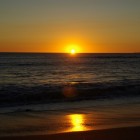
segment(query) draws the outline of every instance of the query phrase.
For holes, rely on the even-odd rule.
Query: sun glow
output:
[[[66,48],[66,52],[69,53],[73,55],[80,52],[81,49],[80,49],[79,45],[68,45]]]
[[[69,52],[73,55],[76,53],[75,49],[73,49]]]

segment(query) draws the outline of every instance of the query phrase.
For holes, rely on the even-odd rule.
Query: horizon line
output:
[[[81,52],[79,53],[75,53],[78,54],[140,54],[140,52]],[[70,54],[67,52],[0,52],[1,53],[31,53],[34,54],[32,53],[36,54],[38,53],[43,54]]]

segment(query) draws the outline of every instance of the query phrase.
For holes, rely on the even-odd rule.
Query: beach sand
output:
[[[0,140],[140,140],[140,127],[126,127],[124,128],[117,128],[101,130],[94,130],[90,131],[74,132],[64,133],[56,134],[44,135],[20,136],[16,136],[0,137]]]

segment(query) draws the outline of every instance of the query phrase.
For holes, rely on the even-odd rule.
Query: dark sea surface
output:
[[[43,114],[43,118],[48,119],[50,114],[52,114],[51,118],[60,118],[63,120],[68,120],[61,117],[74,114],[88,114],[88,120],[92,119],[93,112],[97,112],[95,116],[108,116],[112,119],[110,112],[114,112],[115,116],[120,115],[121,120],[118,124],[124,120],[128,120],[123,124],[140,124],[140,114],[138,110],[140,109],[140,54],[77,54],[73,55],[67,54],[20,53],[0,53],[0,118],[6,121],[10,121],[6,126],[4,122],[1,122],[0,131],[0,135],[15,134],[16,130],[21,126],[21,132],[25,133],[30,131],[31,133],[34,132],[49,133],[64,132],[69,125],[65,122],[65,125],[57,124],[55,119],[49,121],[62,128],[54,130],[54,127],[51,127],[49,123],[39,129],[38,126],[26,127],[22,124],[28,123],[29,118],[37,118],[43,111],[46,115]],[[14,122],[11,120],[16,120],[18,115],[23,117],[22,118],[18,117],[20,123],[13,123],[14,128],[9,126],[9,123]],[[9,120],[7,113],[13,114]],[[89,122],[87,126],[93,127]],[[125,115],[131,118],[123,118]],[[42,123],[38,125],[42,127]],[[14,113],[15,118],[12,118]],[[121,108],[123,108],[121,112]]]

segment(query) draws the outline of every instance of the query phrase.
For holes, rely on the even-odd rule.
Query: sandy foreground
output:
[[[0,137],[0,140],[140,140],[140,127],[126,127],[124,128],[117,128],[102,130],[94,130],[90,131],[76,132],[62,133],[58,134],[42,135],[24,136],[16,136]]]

